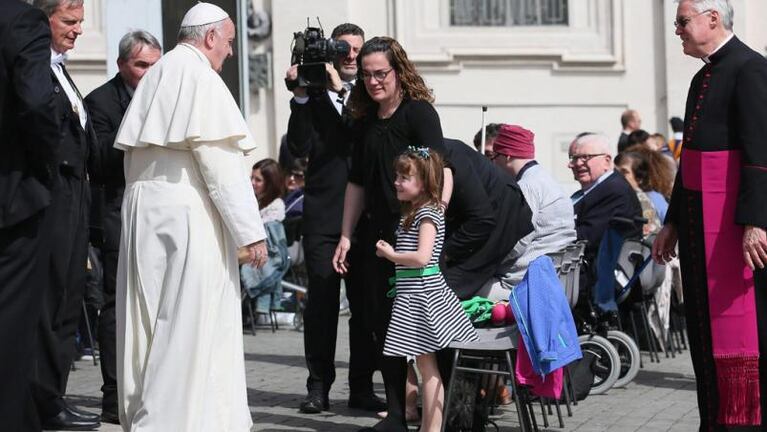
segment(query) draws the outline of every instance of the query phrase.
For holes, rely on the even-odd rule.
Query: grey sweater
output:
[[[558,183],[544,168],[537,164],[529,167],[524,171],[518,183],[528,204],[532,210],[534,231],[529,234],[518,242],[499,268],[499,277],[507,289],[517,285],[523,278],[529,263],[540,256],[560,250],[576,240],[576,232],[574,228],[574,215],[572,202]]]

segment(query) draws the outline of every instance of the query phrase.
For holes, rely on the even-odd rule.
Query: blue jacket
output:
[[[550,258],[544,255],[531,262],[524,278],[512,291],[509,300],[513,310],[517,324],[529,355],[534,370],[537,374],[545,375],[582,357],[574,320],[562,287]]]

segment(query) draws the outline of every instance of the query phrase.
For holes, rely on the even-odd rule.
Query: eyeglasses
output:
[[[490,161],[494,161],[499,157],[503,156],[508,161],[510,157],[507,155],[502,154],[497,152],[486,152],[486,156],[488,157]]]
[[[599,153],[597,154],[592,154],[570,155],[569,158],[569,163],[573,165],[577,164],[579,161],[583,163],[587,163],[592,159],[599,156],[604,156],[607,154],[605,153]]]
[[[377,82],[381,82],[386,79],[388,75],[394,68],[390,68],[389,70],[383,71],[379,70],[371,73],[364,71],[361,72],[362,79],[368,81],[373,77]]]
[[[677,17],[673,24],[675,28],[685,28],[688,23],[693,19],[701,15],[711,12],[712,10],[708,9],[693,15],[685,17],[684,16],[680,17]]]

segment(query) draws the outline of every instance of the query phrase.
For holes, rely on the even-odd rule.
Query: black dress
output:
[[[365,188],[365,213],[370,217],[377,228],[386,230],[382,233],[386,241],[393,240],[393,235],[399,220],[400,206],[394,187],[394,160],[410,146],[432,148],[444,157],[446,153],[438,114],[429,102],[405,99],[389,119],[378,119],[373,112],[362,122],[361,137],[353,151],[352,165],[348,180]]]
[[[427,147],[445,155],[441,126],[437,112],[429,102],[405,99],[389,119],[380,119],[372,112],[362,121],[359,141],[354,145],[349,181],[364,188],[364,216],[367,228],[360,233],[360,243],[357,247],[362,248],[364,272],[368,277],[365,312],[370,330],[374,331],[382,346],[391,313],[392,299],[385,297],[389,288],[388,279],[394,275],[394,265],[387,260],[375,256],[375,242],[380,239],[395,244],[395,233],[400,217],[400,206],[394,187],[394,163],[397,157],[410,146]]]
[[[428,102],[405,99],[389,119],[380,119],[371,111],[360,123],[359,138],[354,145],[349,182],[364,188],[364,212],[357,232],[359,240],[357,245],[359,264],[354,264],[366,277],[366,284],[361,284],[363,301],[362,308],[365,330],[374,334],[387,396],[388,416],[376,430],[406,431],[405,416],[405,395],[406,365],[403,357],[383,357],[383,346],[391,316],[393,299],[386,296],[389,289],[388,279],[394,275],[394,264],[375,255],[375,242],[381,238],[393,245],[400,214],[400,207],[393,184],[395,176],[393,164],[397,156],[410,146],[428,147],[445,155],[439,118],[434,108]]]

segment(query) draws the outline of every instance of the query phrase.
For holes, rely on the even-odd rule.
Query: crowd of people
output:
[[[9,430],[94,430],[102,422],[119,423],[125,431],[248,431],[252,426],[245,381],[241,289],[253,298],[258,313],[281,309],[281,279],[291,264],[285,225],[299,217],[308,283],[304,325],[304,346],[308,376],[299,411],[311,415],[330,409],[329,396],[336,377],[335,353],[342,279],[350,305],[349,407],[378,414],[382,418],[370,431],[407,431],[407,422],[417,416],[414,362],[421,376],[421,431],[441,431],[445,384],[450,377],[449,343],[474,341],[479,336],[459,303],[477,296],[507,302],[517,286],[531,291],[526,269],[578,240],[587,242],[581,284],[592,293],[580,297],[605,315],[618,311],[611,284],[605,292],[597,270],[607,260],[603,245],[614,220],[636,221],[638,237],[654,239],[652,254],[658,265],[680,268],[702,430],[723,430],[730,425],[767,425],[767,328],[764,264],[767,260],[766,212],[767,62],[732,34],[732,7],[728,0],[680,0],[675,25],[685,53],[706,62],[690,86],[685,119],[671,118],[671,139],[642,130],[639,112],[628,109],[621,117],[622,133],[616,147],[604,134],[585,132],[572,138],[567,165],[581,188],[568,197],[545,164],[536,160],[535,132],[513,122],[488,125],[470,145],[444,136],[432,92],[398,41],[385,35],[366,39],[364,29],[348,22],[334,28],[331,38],[349,44],[348,54],[325,66],[327,88],[291,86],[290,117],[279,160],[263,159],[251,167],[250,182],[243,166],[244,154],[257,147],[240,112],[219,74],[235,39],[235,25],[223,8],[200,1],[183,15],[176,46],[163,55],[158,39],[143,30],[131,31],[120,40],[117,76],[83,98],[66,70],[66,56],[82,32],[83,0],[4,0],[0,5],[0,31],[10,36],[0,43],[0,104],[0,343],[8,349],[0,358],[0,416]],[[89,243],[100,249],[104,299],[97,325],[104,383],[101,415],[77,409],[64,399],[82,307]],[[373,372],[383,375],[385,399],[373,392]],[[286,83],[295,83],[301,71],[295,64],[286,70]],[[665,295],[673,288],[673,271],[666,271]]]

